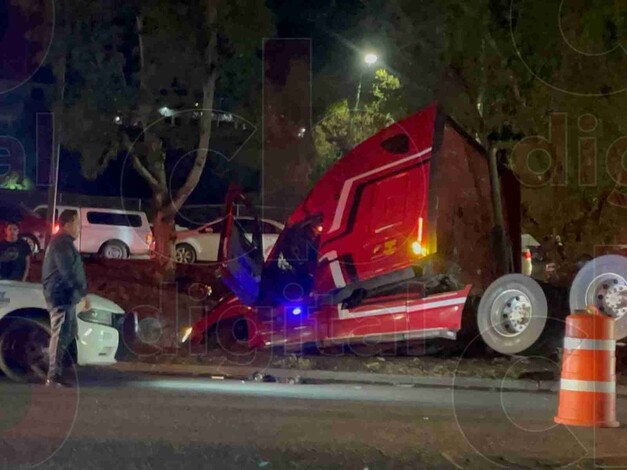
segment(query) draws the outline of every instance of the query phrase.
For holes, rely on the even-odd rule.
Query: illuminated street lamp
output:
[[[377,63],[378,59],[377,55],[373,53],[367,53],[364,57],[364,61],[368,68],[372,66]],[[355,111],[357,111],[359,105],[362,85],[364,69],[362,68],[360,75],[355,106]]]
[[[364,59],[364,60],[367,65],[371,65],[375,64],[378,60],[378,58],[376,54],[372,53],[367,53]]]

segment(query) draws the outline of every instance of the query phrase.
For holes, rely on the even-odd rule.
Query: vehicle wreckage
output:
[[[421,343],[437,338],[454,340],[465,331],[467,342],[479,337],[492,349],[503,354],[521,354],[559,343],[563,335],[563,319],[570,309],[578,309],[592,303],[616,318],[617,339],[627,336],[627,264],[625,256],[610,255],[588,262],[576,277],[571,288],[569,305],[566,291],[555,293],[550,287],[520,273],[520,250],[520,184],[514,173],[504,166],[498,166],[499,191],[493,192],[488,153],[436,104],[375,134],[345,155],[322,177],[291,215],[265,263],[260,229],[246,234],[233,215],[236,202],[250,205],[235,187],[227,195],[226,219],[220,241],[219,270],[222,280],[232,292],[194,324],[187,338],[192,344],[215,343],[229,350],[235,342],[251,348],[278,347],[296,351],[310,345],[320,349],[342,345]],[[502,276],[495,256],[494,231],[494,193],[500,197],[510,255],[509,271]]]

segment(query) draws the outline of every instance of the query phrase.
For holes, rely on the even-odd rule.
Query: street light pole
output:
[[[355,104],[354,111],[357,111],[359,107],[360,98],[362,86],[363,74],[363,69],[360,74],[360,77],[358,85],[356,100]]]
[[[360,101],[362,86],[364,71],[363,65],[360,69],[360,74],[356,98],[355,106],[353,110],[349,125],[349,145],[352,146],[353,144],[354,128],[354,117],[358,110]],[[364,56],[364,61],[369,69],[373,65],[378,61],[378,57],[374,53],[369,53]],[[350,114],[350,107],[349,112]]]
[[[360,77],[358,85],[356,100],[355,106],[354,110],[357,111],[359,107],[363,78],[364,73],[364,69],[361,67]],[[377,54],[369,53],[364,56],[364,61],[368,68],[376,63],[378,60]]]

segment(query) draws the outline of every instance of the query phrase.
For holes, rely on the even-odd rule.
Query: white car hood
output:
[[[19,308],[40,308],[45,309],[47,308],[43,293],[43,289],[41,284],[12,281],[0,281],[0,291],[6,299],[10,300],[12,309]],[[105,310],[114,313],[125,313],[123,309],[115,303],[105,298],[95,294],[88,294],[93,309]]]
[[[110,300],[95,294],[89,294],[88,296],[91,302],[93,308],[99,310],[104,310],[109,311],[113,313],[118,313],[120,314],[125,312],[120,306]]]

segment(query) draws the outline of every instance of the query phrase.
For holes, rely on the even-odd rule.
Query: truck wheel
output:
[[[615,329],[616,339],[621,339],[627,337],[627,258],[619,255],[606,255],[595,258],[584,265],[577,274],[570,288],[569,303],[571,312],[583,309],[590,305],[594,305],[601,311],[615,318]]]
[[[510,274],[499,278],[490,285],[485,292],[479,304],[477,316],[477,323],[480,335],[489,347],[500,353],[510,355],[519,354],[528,350],[539,340],[546,327],[548,310],[546,297],[540,285],[530,277],[520,274]]]
[[[11,321],[0,335],[0,370],[10,379],[17,382],[23,382],[40,381],[46,378],[49,360],[48,351],[50,336],[49,326],[42,321],[25,318],[16,318]]]

